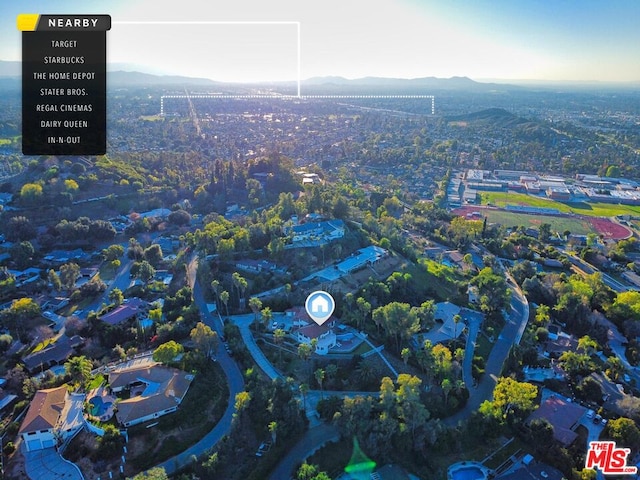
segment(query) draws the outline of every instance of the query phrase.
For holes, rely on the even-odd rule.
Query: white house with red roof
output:
[[[286,316],[290,317],[293,327],[292,334],[298,343],[311,344],[314,339],[317,341],[315,351],[319,355],[327,355],[330,349],[336,346],[337,342],[337,338],[334,331],[338,320],[333,316],[322,325],[318,325],[309,317],[304,307],[295,307],[285,311]]]

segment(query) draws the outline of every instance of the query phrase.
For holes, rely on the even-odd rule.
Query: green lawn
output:
[[[517,205],[556,209],[561,212],[588,216],[609,217],[620,215],[640,215],[640,206],[621,205],[602,203],[588,203],[584,202],[570,203],[560,202],[545,198],[518,193],[510,192],[486,192],[481,194],[481,204],[491,204],[499,207],[503,207],[509,205]]]
[[[569,230],[572,234],[585,235],[594,232],[594,228],[587,221],[576,218],[561,217],[549,215],[535,215],[498,210],[484,209],[481,213],[486,216],[489,223],[496,223],[506,227],[516,227],[521,225],[537,227],[543,223],[548,223],[551,227],[551,231],[562,232]]]

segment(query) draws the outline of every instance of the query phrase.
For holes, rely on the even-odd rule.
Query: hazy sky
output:
[[[427,76],[505,79],[640,81],[640,0],[236,0],[227,2],[195,0],[0,0],[0,60],[19,60],[21,40],[14,21],[18,13],[109,13],[114,24],[108,35],[108,62],[144,65],[154,72],[206,77],[218,80],[244,81],[281,79],[292,80],[313,76],[338,75],[346,77],[379,76],[411,78]],[[133,25],[118,23],[134,21],[239,22],[299,22],[300,28],[295,24],[207,24]],[[300,62],[298,66],[298,44],[300,48]]]

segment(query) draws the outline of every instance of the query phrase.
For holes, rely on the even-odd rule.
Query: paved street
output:
[[[226,352],[224,348],[220,348],[217,355],[217,359],[225,374],[230,392],[227,407],[222,418],[208,434],[198,442],[180,454],[158,465],[164,468],[169,475],[191,462],[192,455],[200,456],[224,437],[230,431],[234,410],[235,396],[245,388],[242,374],[236,363]],[[205,323],[218,332],[220,336],[223,332],[222,323],[219,317],[209,314],[200,284],[195,282],[193,291],[194,301],[200,310]],[[194,268],[189,270],[195,272]]]
[[[505,325],[493,347],[486,363],[484,375],[476,388],[468,385],[470,396],[465,407],[454,415],[443,420],[446,425],[455,425],[469,416],[473,411],[477,410],[482,402],[492,398],[494,388],[508,354],[512,345],[520,340],[528,319],[528,305],[524,297],[514,289],[514,284],[508,285],[513,291],[511,302],[511,308]]]
[[[269,478],[269,480],[287,480],[291,478],[294,473],[295,467],[329,441],[336,441],[340,438],[337,429],[331,425],[323,423],[307,431],[301,439],[287,454],[280,462]]]

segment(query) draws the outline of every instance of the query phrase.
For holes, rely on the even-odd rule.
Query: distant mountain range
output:
[[[355,93],[357,89],[365,89],[364,93],[376,93],[387,92],[391,89],[401,94],[416,94],[421,92],[450,91],[489,92],[522,91],[530,88],[555,89],[562,87],[589,88],[640,88],[640,82],[619,83],[597,82],[560,82],[528,80],[513,80],[511,84],[497,80],[475,81],[467,77],[454,77],[448,78],[426,77],[407,79],[402,78],[368,77],[349,79],[339,76],[321,76],[302,80],[302,85],[314,91],[320,90],[324,93],[341,92],[346,94]],[[137,86],[148,85],[199,85],[203,86],[222,85],[233,85],[229,82],[220,82],[209,79],[165,74],[152,68],[134,64],[115,63],[107,65],[109,83],[116,86],[127,85]],[[0,61],[0,79],[21,77],[21,61]],[[265,82],[258,85],[271,86],[294,86],[297,82],[293,81]]]
[[[355,85],[370,86],[393,87],[407,87],[445,89],[471,88],[475,88],[479,86],[499,86],[498,84],[485,84],[471,80],[467,77],[454,77],[448,78],[426,77],[408,79],[380,77],[366,77],[355,79],[348,79],[338,76],[328,76],[324,77],[313,77],[302,82],[305,85],[331,85],[344,86]]]

